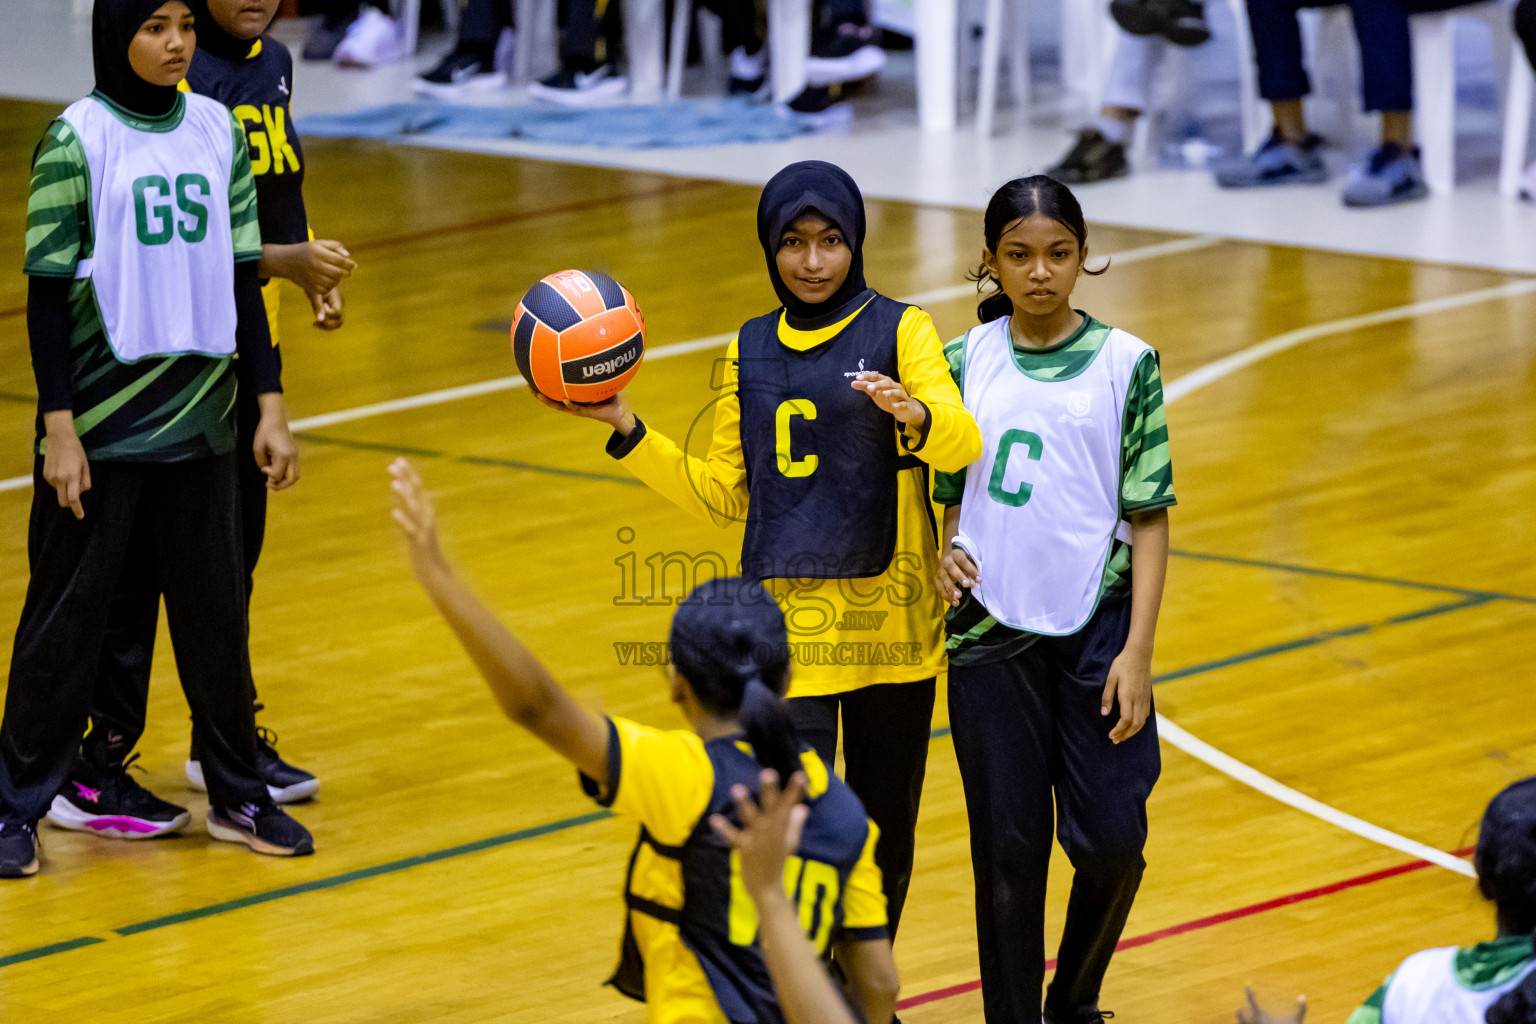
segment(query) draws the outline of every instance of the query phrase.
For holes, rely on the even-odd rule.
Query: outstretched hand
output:
[[[753,802],[746,786],[737,784],[731,791],[742,826],[737,828],[722,814],[711,815],[710,823],[715,832],[739,853],[743,885],[755,902],[774,895],[784,897],[784,863],[797,848],[809,808],[802,802],[808,785],[804,772],[795,772],[781,794],[777,772],[765,768],[760,775],[760,793],[757,803]]]
[[[569,400],[557,401],[536,391],[535,395],[541,403],[552,409],[604,423],[622,435],[627,437],[636,427],[636,418],[623,392],[601,402],[586,404]]]
[[[439,568],[445,564],[439,544],[435,508],[418,472],[412,463],[404,458],[397,458],[390,465],[392,501],[392,516],[406,541],[411,555],[413,568],[419,577],[430,569]]]
[[[923,404],[910,397],[901,383],[886,375],[873,371],[860,371],[851,382],[851,386],[868,394],[878,407],[894,416],[898,421],[919,430],[926,421],[927,413]]]
[[[1307,1010],[1306,996],[1299,996],[1294,1011],[1289,1015],[1281,1017],[1270,1014],[1259,1005],[1251,988],[1245,987],[1246,1006],[1237,1011],[1236,1018],[1239,1024],[1303,1024]]]

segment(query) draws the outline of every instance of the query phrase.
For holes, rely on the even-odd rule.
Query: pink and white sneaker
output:
[[[153,838],[180,830],[190,823],[190,814],[186,809],[162,800],[138,783],[127,770],[137,758],[137,754],[120,763],[100,765],[81,754],[51,805],[47,818],[56,827],[91,833],[109,838],[136,840]]]

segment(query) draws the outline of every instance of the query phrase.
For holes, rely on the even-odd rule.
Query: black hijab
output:
[[[130,43],[140,27],[168,0],[95,0],[92,25],[93,58],[96,82],[95,90],[126,110],[141,116],[156,117],[168,113],[178,100],[176,86],[156,86],[142,78],[132,69],[128,55]]]
[[[817,329],[839,321],[867,300],[862,255],[866,226],[862,196],[854,180],[843,169],[825,161],[802,161],[783,168],[764,186],[757,210],[758,237],[767,259],[770,280],[785,309],[790,325],[799,329]],[[832,297],[820,303],[807,303],[796,297],[777,271],[776,254],[785,230],[811,210],[841,230],[852,251],[852,260],[847,277]]]
[[[197,46],[199,50],[207,52],[233,63],[243,62],[252,50],[255,40],[235,37],[222,28],[214,18],[208,8],[208,0],[184,0],[189,6],[194,16],[197,35]]]

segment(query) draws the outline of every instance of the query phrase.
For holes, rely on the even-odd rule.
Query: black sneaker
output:
[[[0,878],[21,878],[36,874],[40,870],[37,855],[38,840],[35,825],[31,823],[0,822]]]
[[[1125,146],[1108,140],[1097,128],[1087,128],[1080,131],[1076,143],[1058,164],[1044,173],[1064,184],[1073,185],[1090,183],[1127,175],[1128,167]]]
[[[857,81],[876,75],[884,68],[886,57],[884,50],[876,44],[877,34],[873,26],[844,22],[825,34],[818,33],[807,61],[806,72],[808,85],[819,86]]]
[[[307,829],[269,800],[260,804],[247,802],[233,808],[210,807],[207,818],[208,833],[215,839],[245,844],[255,852],[272,856],[288,857],[309,855],[314,852],[313,838]]]
[[[1173,44],[1186,47],[1197,46],[1209,41],[1211,33],[1205,17],[1203,3],[1198,0],[1111,0],[1110,11],[1117,24],[1129,34],[1141,36],[1160,35]]]
[[[842,100],[842,91],[839,84],[824,86],[808,86],[799,94],[786,104],[789,110],[802,114],[817,114],[827,110]]]
[[[507,74],[498,71],[479,56],[456,50],[446,56],[435,68],[413,79],[413,87],[416,92],[430,95],[447,96],[458,96],[469,92],[494,90],[504,87],[507,82]]]
[[[337,48],[345,37],[349,22],[334,26],[322,23],[311,31],[302,49],[302,59],[312,61],[328,61],[332,59]]]
[[[616,75],[608,65],[601,65],[588,73],[567,67],[527,86],[530,98],[574,108],[591,108],[615,105],[624,101],[629,89],[628,77]]]
[[[747,54],[744,47],[738,46],[730,54],[730,74],[728,92],[731,96],[754,95],[764,90],[766,85],[767,51],[766,47],[760,48],[756,54]]]
[[[319,781],[313,774],[286,762],[278,754],[275,748],[277,737],[275,733],[263,727],[258,727],[257,768],[271,798],[278,804],[290,804],[314,798],[319,788]],[[208,791],[200,760],[194,747],[193,757],[186,762],[186,775],[192,788],[201,792]]]
[[[76,760],[60,791],[54,798],[47,815],[49,821],[57,827],[121,839],[147,839],[178,831],[190,823],[190,814],[186,809],[158,798],[129,774],[128,769],[139,758],[136,754],[121,762],[102,764],[81,753]]]
[[[1059,1015],[1047,1006],[1043,1011],[1043,1024],[1100,1024],[1115,1017],[1114,1012],[1101,1010],[1095,1004],[1081,1009],[1075,1013]]]

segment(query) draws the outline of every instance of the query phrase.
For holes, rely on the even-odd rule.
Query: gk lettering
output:
[[[134,181],[132,187],[134,198],[137,237],[142,245],[157,246],[169,243],[174,235],[179,234],[184,242],[195,245],[206,237],[210,213],[205,202],[212,194],[208,180],[200,174],[183,174],[176,178],[174,189],[169,181],[161,175],[147,175]],[[179,216],[172,210],[180,210]]]
[[[286,111],[282,106],[274,107],[267,105],[258,106],[247,104],[234,107],[234,115],[246,128],[247,143],[250,150],[252,174],[297,172],[300,168],[300,161],[288,138],[286,128]]]

